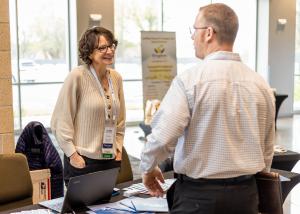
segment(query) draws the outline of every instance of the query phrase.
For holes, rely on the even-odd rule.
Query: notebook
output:
[[[119,168],[114,168],[108,170],[93,172],[94,173],[85,174],[80,176],[72,177],[69,182],[67,191],[64,197],[59,198],[47,201],[39,202],[40,205],[60,213],[63,213],[75,211],[79,211],[89,205],[104,203],[107,203],[110,199],[116,182],[117,176],[119,172]]]

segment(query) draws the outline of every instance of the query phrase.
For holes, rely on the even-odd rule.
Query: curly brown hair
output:
[[[101,27],[94,27],[87,29],[82,35],[79,41],[79,46],[78,50],[79,52],[79,56],[82,61],[88,65],[89,65],[93,62],[90,58],[90,56],[94,50],[98,45],[99,39],[100,36],[104,36],[108,41],[111,45],[113,43],[117,44],[117,41],[114,36],[112,32],[105,28]]]

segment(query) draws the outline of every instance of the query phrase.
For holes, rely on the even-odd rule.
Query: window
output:
[[[257,1],[255,0],[244,1],[236,0],[214,0],[211,2],[215,3],[219,2],[220,3],[224,3],[233,8],[234,11],[236,12],[239,19],[239,29],[235,43],[234,47],[234,51],[239,53],[244,63],[248,65],[250,68],[255,69],[256,60],[255,62],[256,54],[256,25],[257,15],[256,17],[257,11],[256,12],[257,5]]]
[[[115,67],[118,72],[120,72],[124,80],[124,87],[127,115],[127,121],[131,122],[143,120],[143,105],[142,82],[142,72],[140,42],[140,31],[160,30],[176,32],[177,48],[177,73],[181,72],[201,61],[194,56],[194,49],[189,30],[189,26],[193,24],[199,7],[213,2],[222,2],[227,4],[235,10],[239,18],[240,26],[235,45],[234,51],[239,52],[243,61],[252,68],[255,69],[256,47],[256,0],[246,1],[231,0],[217,1],[206,0],[200,2],[197,0],[189,0],[188,4],[184,1],[176,1],[175,5],[173,0],[153,0],[149,1],[129,0],[115,0],[115,33],[119,43]]]
[[[126,107],[126,121],[129,122],[143,121],[143,100],[142,77],[141,52],[140,46],[141,40],[140,31],[157,30],[161,30],[161,0],[151,0],[147,1],[133,0],[115,0],[115,32],[116,36],[119,41],[115,66],[116,70],[122,75],[124,83],[124,88]]]
[[[185,70],[200,62],[200,60],[195,57],[195,53],[192,39],[190,34],[189,27],[194,25],[196,15],[197,15],[200,7],[208,4],[211,2],[208,0],[200,2],[196,0],[189,1],[189,5],[184,1],[180,1],[175,3],[171,0],[165,0],[163,9],[164,19],[164,24],[163,26],[165,31],[172,31],[176,32],[177,68],[177,73],[180,73]]]
[[[300,1],[298,0],[297,0],[296,7],[296,42],[295,52],[296,50],[295,57],[295,62],[294,81],[294,111],[296,112],[300,112]]]
[[[69,36],[68,8],[69,0],[10,0],[11,43],[12,53],[12,71],[15,129],[22,129],[29,121],[38,120],[49,128],[50,119],[61,86],[70,69]],[[189,28],[192,24],[200,6],[216,1],[207,0],[203,1],[190,0],[188,4],[184,1],[178,1],[175,5],[173,0],[151,0],[147,1],[133,0],[115,0],[115,34],[119,41],[117,51],[115,68],[123,76],[125,98],[127,113],[127,122],[136,122],[144,120],[143,109],[143,99],[140,31],[171,31],[176,32],[177,48],[177,74],[201,61],[194,56],[193,42],[190,37]],[[240,27],[235,47],[236,51],[240,53],[243,61],[251,67],[255,68],[256,16],[256,1],[223,0],[234,8],[240,18]]]
[[[42,122],[45,126],[49,127],[50,118],[62,83],[69,71],[67,39],[68,31],[68,12],[68,0],[30,0],[24,1],[20,0],[10,1],[10,14],[12,65],[13,96],[15,127],[16,130],[22,129],[29,121],[36,120]]]

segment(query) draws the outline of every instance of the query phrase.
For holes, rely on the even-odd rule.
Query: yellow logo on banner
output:
[[[165,50],[165,48],[161,45],[158,47],[154,48],[155,53],[158,54],[162,54]]]

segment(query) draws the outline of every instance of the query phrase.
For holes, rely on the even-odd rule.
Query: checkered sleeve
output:
[[[140,168],[143,173],[151,171],[153,168],[159,164],[159,162],[165,160],[169,154],[175,146],[179,137],[183,135],[184,131],[188,124],[190,119],[190,115],[187,97],[185,93],[184,85],[179,78],[175,78],[173,81],[171,86],[164,98],[159,109],[155,114],[151,125],[152,127],[152,134],[148,136],[146,144],[141,155],[141,163]]]

